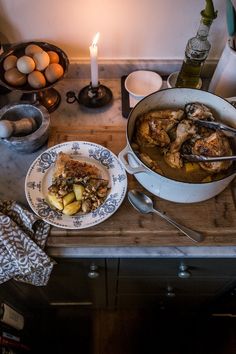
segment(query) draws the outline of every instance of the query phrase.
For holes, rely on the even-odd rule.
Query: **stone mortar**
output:
[[[31,117],[35,119],[37,126],[36,130],[30,134],[23,136],[12,136],[9,138],[0,140],[10,148],[22,153],[30,153],[35,151],[41,147],[46,141],[48,139],[50,122],[50,116],[46,108],[38,104],[33,105],[29,103],[14,103],[4,106],[0,111],[0,120],[7,120],[16,121],[20,119],[25,118]]]

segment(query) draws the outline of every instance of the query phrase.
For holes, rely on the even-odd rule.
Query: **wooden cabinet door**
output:
[[[28,310],[30,311],[39,308],[44,307],[46,304],[42,291],[42,287],[37,287],[33,285],[18,281],[12,279],[0,285],[0,303],[6,303],[14,307],[20,311],[26,312]]]
[[[95,307],[102,307],[106,306],[106,294],[105,271],[105,260],[101,259],[57,259],[57,263],[54,267],[49,281],[47,285],[43,290],[44,295],[49,305],[57,306],[62,305],[73,305]]]
[[[236,259],[187,259],[183,258],[179,259],[176,258],[172,259],[120,259],[119,264],[119,270],[117,282],[117,294],[116,301],[117,307],[123,308],[126,307],[155,307],[168,308],[172,310],[188,311],[193,310],[199,311],[201,307],[206,306],[217,297],[224,293],[232,282],[236,279]]]
[[[119,276],[178,276],[179,269],[181,264],[187,265],[186,266],[190,272],[192,277],[196,276],[199,277],[236,277],[236,258],[217,258],[213,259],[205,258],[159,258],[143,259],[145,258],[134,259],[130,258],[130,259],[125,258],[120,260],[119,269]]]

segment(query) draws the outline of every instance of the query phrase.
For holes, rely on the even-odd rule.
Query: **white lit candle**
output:
[[[91,70],[91,81],[92,87],[97,87],[98,85],[98,60],[97,56],[98,50],[97,44],[99,37],[100,33],[98,31],[95,36],[93,40],[92,45],[89,47],[90,51]]]

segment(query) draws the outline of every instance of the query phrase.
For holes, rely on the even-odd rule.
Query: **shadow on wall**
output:
[[[10,46],[15,45],[22,42],[39,41],[44,41],[52,44],[59,47],[66,51],[68,48],[68,51],[71,50],[77,51],[79,54],[82,50],[82,48],[76,44],[75,47],[70,46],[67,42],[61,42],[63,43],[58,42],[58,40],[47,38],[26,38],[28,39],[21,38],[22,36],[19,30],[15,27],[14,23],[11,19],[8,14],[9,9],[7,9],[5,4],[6,0],[4,1],[0,0],[0,55],[1,53],[1,49],[5,50],[9,48]],[[92,37],[91,40],[92,42]]]
[[[9,44],[15,43],[16,41],[17,36],[18,32],[15,28],[13,24],[9,21],[6,15],[5,8],[1,0],[0,1],[0,41],[2,45],[6,47],[10,45]]]

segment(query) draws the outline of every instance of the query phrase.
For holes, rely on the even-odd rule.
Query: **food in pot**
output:
[[[50,206],[66,215],[73,215],[79,212],[88,213],[98,208],[105,200],[109,192],[109,181],[103,178],[102,179],[101,171],[94,165],[73,159],[68,155],[61,152],[58,156],[56,161],[52,184],[48,189],[48,193],[46,199]]]
[[[210,109],[206,106],[199,102],[195,102],[193,103],[189,103],[185,105],[185,110],[187,117],[187,118],[192,119],[211,120],[215,120],[213,114]]]
[[[184,112],[181,110],[172,111],[170,110],[155,110],[144,114],[141,119],[138,120],[137,134],[136,137],[139,144],[152,147],[153,146],[158,146],[162,147],[167,146],[170,142],[170,138],[168,134],[173,127],[183,118]]]
[[[227,156],[232,155],[232,150],[229,143],[229,139],[220,132],[216,131],[209,136],[198,139],[192,147],[192,151],[194,154],[208,156]],[[207,171],[215,173],[225,170],[227,170],[232,163],[232,161],[220,161],[212,163],[208,162],[200,163],[201,168]]]
[[[186,162],[181,155],[187,153],[208,156],[227,156],[233,154],[231,140],[221,132],[208,128],[199,126],[195,120],[216,120],[214,114],[207,106],[197,102],[187,104],[183,109],[174,109],[152,110],[139,116],[136,121],[132,142],[132,147],[141,160],[150,168],[154,171],[166,177],[181,181],[196,183],[210,181],[222,178],[228,173],[233,161],[206,162],[196,163]]]

